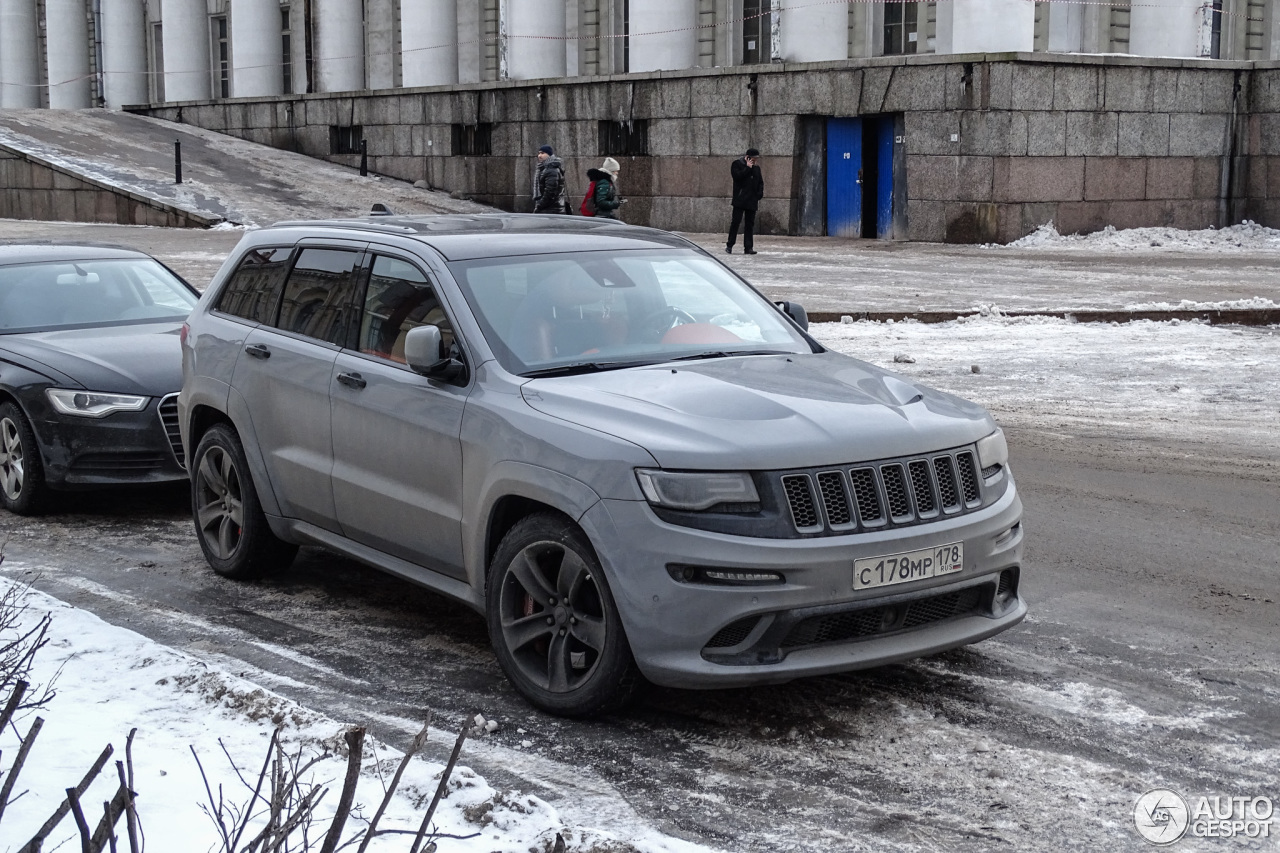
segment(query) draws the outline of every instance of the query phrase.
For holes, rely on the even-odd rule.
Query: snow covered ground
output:
[[[1118,230],[1111,226],[1089,234],[1061,235],[1051,221],[1030,234],[1005,246],[989,244],[983,248],[1037,249],[1059,251],[1122,252],[1140,252],[1238,253],[1242,250],[1254,252],[1280,252],[1280,231],[1246,220],[1239,224],[1219,229],[1185,230],[1163,227],[1150,227]]]
[[[92,827],[118,786],[114,760],[124,760],[126,736],[133,727],[138,729],[132,748],[138,809],[147,850],[161,852],[223,850],[215,825],[200,808],[210,802],[191,748],[198,754],[215,795],[242,806],[250,801],[250,790],[238,779],[226,756],[231,756],[252,785],[261,766],[274,728],[279,724],[287,751],[309,756],[330,754],[307,774],[310,782],[330,789],[321,801],[310,839],[322,839],[335,809],[346,766],[341,724],[267,690],[36,591],[29,591],[22,624],[31,626],[45,613],[52,615],[51,643],[37,656],[34,683],[53,683],[58,695],[45,709],[29,713],[0,735],[1,768],[7,771],[18,748],[16,732],[26,733],[37,715],[46,720],[13,792],[24,794],[5,811],[0,829],[0,852],[17,851],[58,807],[66,788],[77,784],[109,742],[116,748],[109,764],[81,799]],[[561,834],[568,850],[604,853],[692,853],[709,849],[663,836],[642,825],[611,825],[607,831],[566,824],[554,808],[536,797],[495,789],[466,766],[466,746],[434,818],[440,850],[452,853],[547,853]],[[412,760],[378,829],[416,831],[437,786],[444,765],[416,757]],[[356,804],[343,839],[355,838],[375,812],[403,755],[368,736]],[[44,846],[45,851],[80,849],[74,821],[67,816]],[[374,838],[369,851],[407,851],[413,836],[391,835]],[[451,747],[458,733],[432,729],[429,739]],[[0,577],[0,594],[15,581]],[[120,822],[121,850],[128,850]]]

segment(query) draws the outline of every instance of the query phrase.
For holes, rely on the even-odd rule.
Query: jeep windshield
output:
[[[586,252],[497,258],[453,263],[449,266],[501,365],[511,373],[542,376],[635,366],[679,359],[813,352],[811,344],[774,306],[715,261],[692,249]]]

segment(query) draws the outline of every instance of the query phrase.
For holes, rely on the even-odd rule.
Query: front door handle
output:
[[[359,390],[365,388],[367,384],[360,374],[356,373],[340,373],[336,378],[339,383],[354,390]]]
[[[259,344],[256,344],[245,347],[245,352],[252,357],[265,360],[270,357],[271,353],[267,346]]]

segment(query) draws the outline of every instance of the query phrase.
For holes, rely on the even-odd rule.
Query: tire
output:
[[[0,506],[15,514],[27,516],[38,514],[48,506],[49,490],[45,479],[42,459],[33,430],[22,411],[12,402],[0,403]]]
[[[622,708],[634,699],[644,682],[633,659],[617,609],[594,551],[582,531],[562,516],[542,514],[522,518],[503,538],[489,568],[486,592],[486,608],[490,637],[501,668],[517,690],[538,708],[557,715],[575,717],[604,713]]]
[[[241,442],[233,428],[225,424],[215,424],[201,437],[192,458],[192,512],[198,541],[209,564],[219,575],[236,580],[254,580],[273,570],[286,568],[296,556],[298,546],[279,539],[271,531],[258,499]]]

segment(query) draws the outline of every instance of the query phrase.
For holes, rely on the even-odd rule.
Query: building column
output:
[[[848,33],[850,7],[844,4],[826,4],[785,8],[780,13],[780,52],[783,62],[808,62],[841,60],[849,58]]]
[[[206,0],[162,0],[162,40],[163,44],[165,97],[167,101],[209,100],[212,94],[210,48],[210,38]]]
[[[1207,56],[1208,32],[1201,33],[1211,25],[1211,17],[1201,14],[1202,0],[1167,0],[1158,6],[1150,7],[1139,4],[1130,7],[1130,53],[1141,56],[1192,57]]]
[[[564,0],[502,0],[502,18],[505,23],[506,49],[506,75],[508,79],[529,79],[563,77],[566,72],[566,10]]]
[[[103,31],[100,35],[102,46],[104,100],[108,108],[119,109],[125,105],[144,104],[150,100],[147,79],[146,28],[145,15],[142,0],[102,0],[101,24]]]
[[[405,87],[454,84],[458,82],[457,0],[418,0],[401,4],[402,79]]]
[[[231,67],[231,96],[238,97],[273,96],[283,94],[283,73],[282,18],[278,0],[231,0],[230,11]]]
[[[357,91],[365,88],[363,4],[360,0],[315,0],[315,26],[317,31],[315,55],[316,87],[319,92]]]
[[[85,0],[45,0],[47,51],[47,65],[50,109],[84,109],[92,106],[92,89],[90,75],[88,20]]]
[[[686,0],[649,0],[643,3],[631,3],[629,7],[628,72],[644,72],[696,68],[698,63],[697,3]]]
[[[1030,52],[1034,50],[1035,11],[1034,4],[1023,0],[953,0],[937,5],[937,32],[935,53],[959,54],[993,52]]]
[[[38,27],[35,0],[0,0],[0,108],[37,108],[41,105],[38,57]]]

